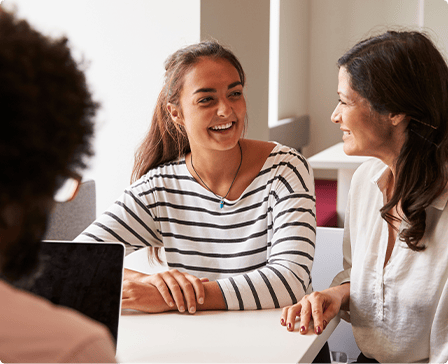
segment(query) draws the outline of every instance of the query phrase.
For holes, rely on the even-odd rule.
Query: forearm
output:
[[[197,309],[202,311],[203,310],[224,310],[227,308],[225,302],[225,301],[220,288],[217,282],[205,282],[204,284],[205,296],[204,303],[197,305]]]
[[[136,281],[143,282],[146,277],[148,277],[148,274],[146,274],[136,271],[126,268],[124,270],[124,279],[127,280],[132,280]]]
[[[163,298],[161,293],[151,282],[150,275],[128,269],[125,269],[124,279],[126,283],[124,292],[126,297],[123,302],[127,308],[132,308],[147,312],[163,312],[176,310],[183,305],[183,308],[178,310],[183,312],[188,310],[192,313],[199,310],[225,310],[227,307],[220,288],[217,282],[204,282],[200,284],[203,286],[203,302],[197,297],[192,299],[196,301],[194,312],[187,308],[190,307],[182,296],[178,305],[169,306]]]

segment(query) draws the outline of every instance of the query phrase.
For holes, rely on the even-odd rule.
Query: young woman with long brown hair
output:
[[[231,51],[214,41],[206,41],[180,49],[166,60],[165,83],[157,101],[150,129],[137,152],[131,185],[113,206],[79,236],[79,240],[93,239],[97,241],[123,241],[130,252],[140,248],[150,247],[151,256],[160,259],[158,249],[164,248],[169,271],[148,275],[126,269],[123,296],[123,307],[150,312],[160,312],[172,310],[193,313],[197,310],[214,309],[242,310],[280,307],[297,302],[306,293],[311,292],[310,275],[314,252],[315,230],[315,205],[313,173],[302,155],[295,150],[277,143],[251,140],[243,137],[247,115],[244,89],[246,80],[241,64]]]

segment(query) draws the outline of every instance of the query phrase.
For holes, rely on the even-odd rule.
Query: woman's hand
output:
[[[125,279],[123,283],[122,304],[122,308],[127,309],[133,309],[150,313],[158,313],[175,310],[173,308],[169,307],[164,300],[160,293],[155,286],[134,280]]]
[[[172,309],[175,305],[179,312],[185,312],[187,309],[189,313],[195,313],[197,309],[197,304],[202,305],[204,302],[205,294],[203,282],[207,281],[206,279],[202,280],[194,276],[187,273],[180,272],[176,269],[154,274],[145,277],[140,280],[144,283],[150,284],[156,287],[167,305]]]
[[[314,330],[317,335],[321,334],[326,327],[329,321],[336,316],[341,308],[348,310],[350,289],[350,284],[348,283],[339,286],[330,288],[320,292],[313,292],[312,294],[304,296],[300,302],[292,306],[285,307],[282,312],[281,325],[286,326],[289,331],[294,331],[296,316],[300,317],[300,333],[305,334],[308,332],[310,320],[314,320]]]
[[[127,299],[126,305],[129,305],[132,301],[134,306],[147,307],[147,309],[139,309],[146,312],[162,312],[176,309],[180,312],[184,312],[195,313],[197,309],[197,304],[202,305],[205,299],[205,292],[203,283],[208,281],[208,279],[200,279],[187,273],[180,272],[176,269],[149,275],[127,269],[125,271],[125,280],[123,286],[123,304],[125,304],[125,299]],[[157,297],[144,297],[150,295],[155,295],[151,287],[156,289]],[[158,295],[162,298],[164,303],[163,305],[158,302]],[[148,305],[152,306],[154,303],[155,307],[149,307]],[[126,307],[130,309],[136,307]]]

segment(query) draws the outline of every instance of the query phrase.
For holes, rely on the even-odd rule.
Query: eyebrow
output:
[[[340,96],[342,96],[348,99],[350,98],[344,93],[345,92],[339,91],[336,93]]]
[[[213,92],[217,92],[217,90],[213,88],[201,88],[193,92],[193,94],[200,93]],[[234,82],[229,85],[228,86],[228,90],[233,88],[239,85],[242,85],[242,83],[241,81],[238,81]]]

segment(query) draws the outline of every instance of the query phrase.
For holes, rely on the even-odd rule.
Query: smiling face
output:
[[[342,131],[343,131],[344,151],[347,155],[354,155],[371,156],[379,158],[383,160],[388,157],[390,153],[395,152],[395,144],[396,131],[394,127],[394,121],[387,115],[383,116],[374,111],[370,106],[369,102],[353,89],[350,84],[350,76],[344,67],[340,67],[339,76],[338,92],[340,100],[331,117],[332,122],[339,124]]]
[[[168,104],[168,109],[174,122],[183,125],[187,133],[190,145],[192,151],[202,149],[225,151],[235,147],[243,132],[246,113],[246,104],[243,92],[243,87],[238,72],[234,66],[226,60],[220,59],[202,58],[184,77],[183,86],[180,96],[180,107],[172,104]]]

